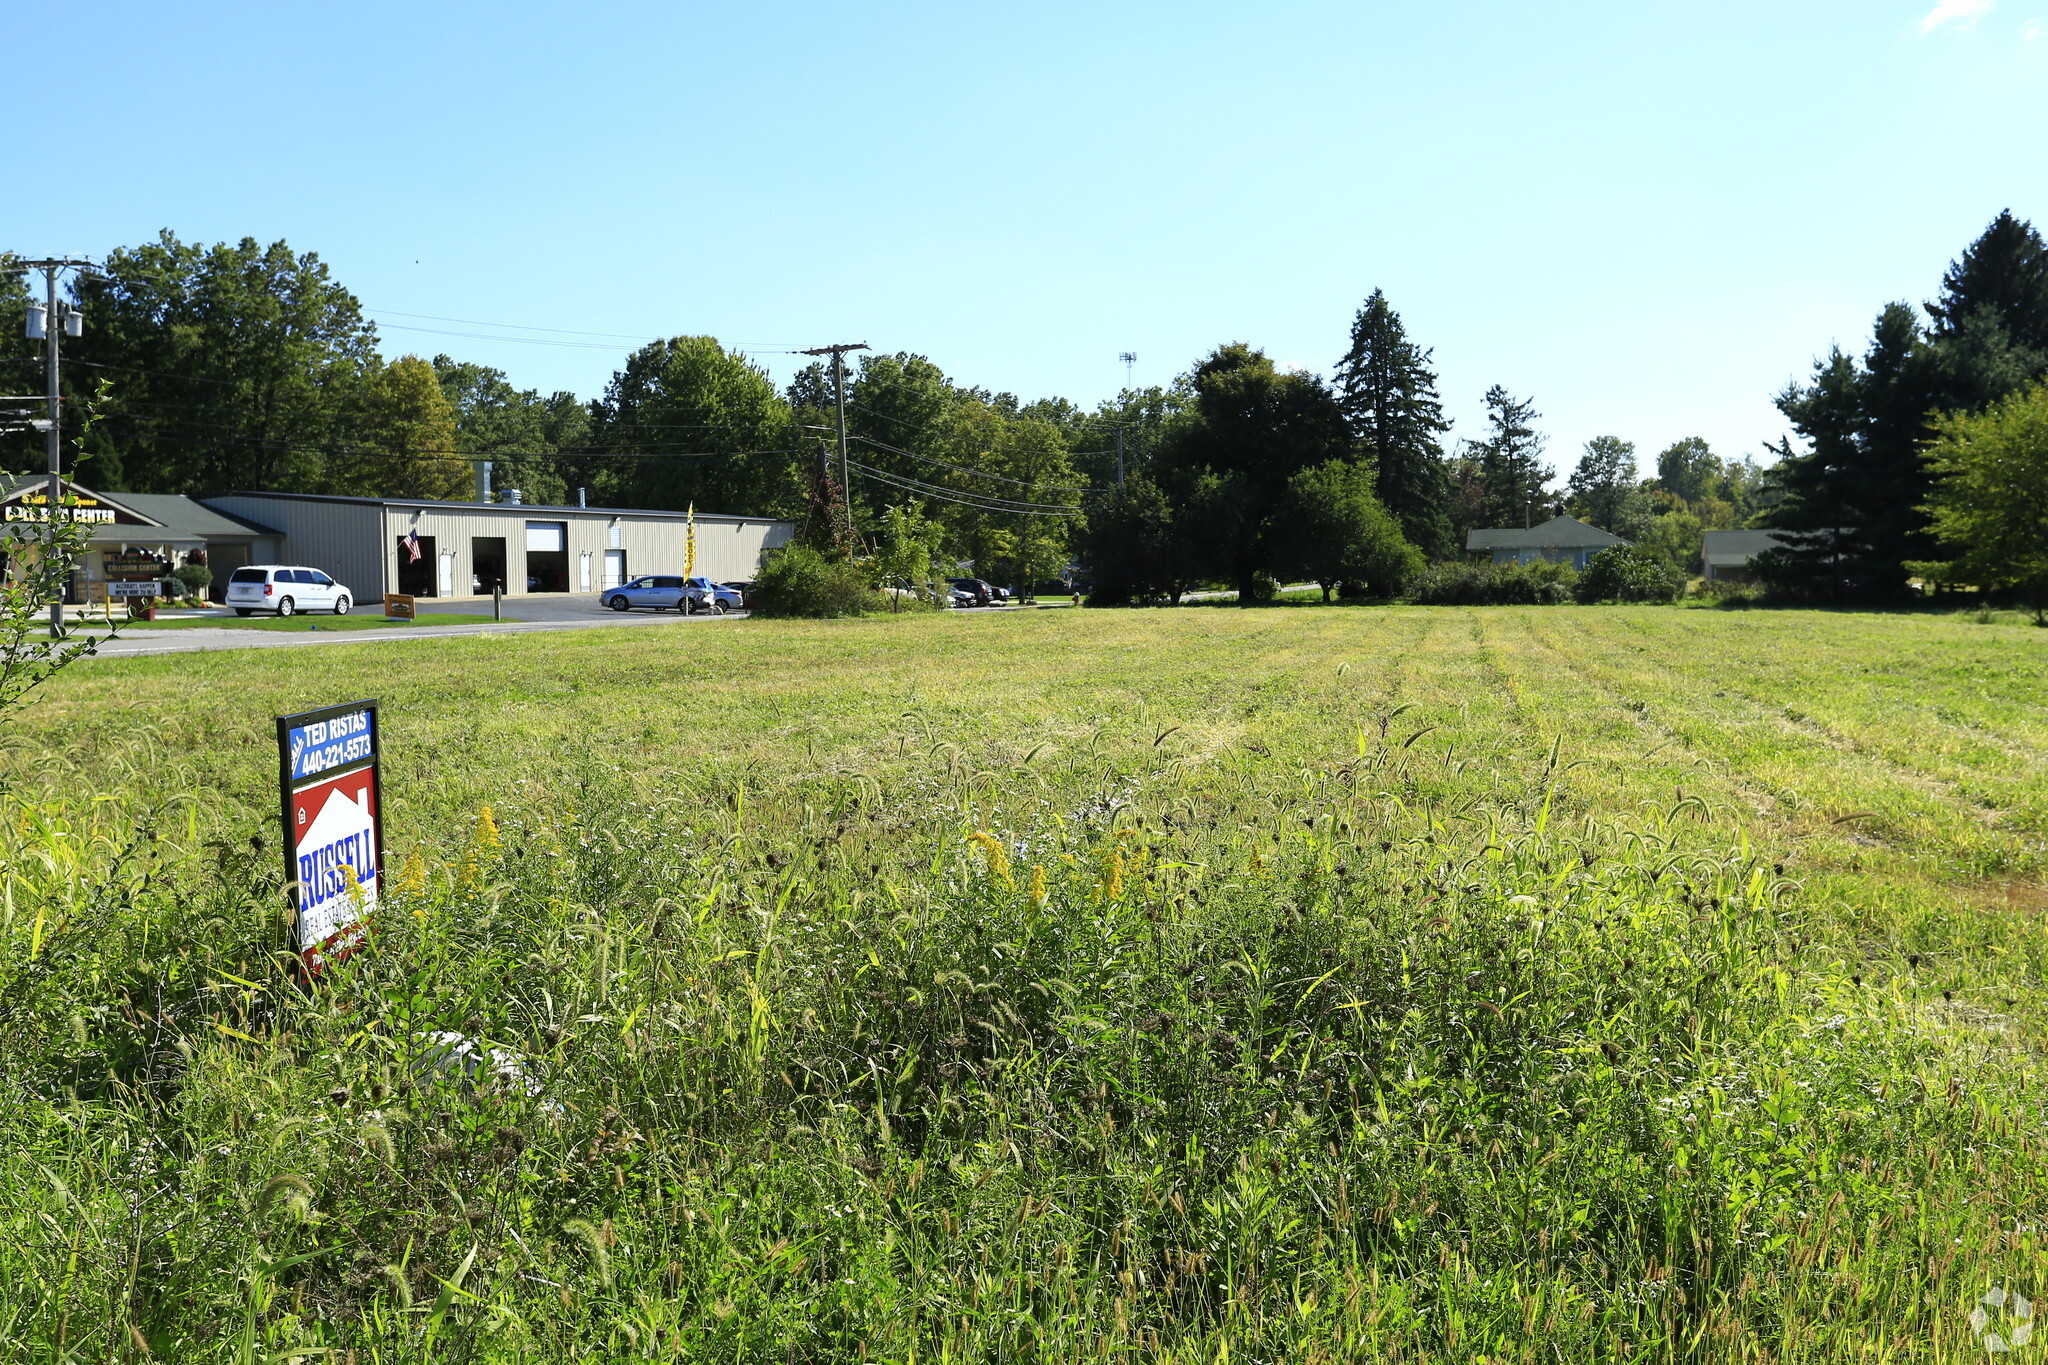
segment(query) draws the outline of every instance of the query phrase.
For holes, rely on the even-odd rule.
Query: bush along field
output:
[[[742,626],[677,653],[660,631],[491,639],[374,646],[80,665],[9,724],[0,886],[0,1356],[25,1360],[1945,1361],[2030,1343],[2048,1162],[2039,1071],[2048,683],[2039,631],[1922,618],[1564,608],[1323,613],[1107,612]],[[289,971],[268,714],[379,692],[385,704],[391,884],[371,945],[308,989]]]

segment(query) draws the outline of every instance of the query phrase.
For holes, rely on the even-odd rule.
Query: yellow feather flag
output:
[[[694,526],[694,502],[689,505],[686,526],[686,552],[684,578],[695,577],[696,555],[696,542]]]

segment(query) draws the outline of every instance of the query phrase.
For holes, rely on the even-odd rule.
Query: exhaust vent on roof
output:
[[[506,488],[499,491],[499,502],[506,505],[520,505],[523,500],[522,491],[516,488]]]

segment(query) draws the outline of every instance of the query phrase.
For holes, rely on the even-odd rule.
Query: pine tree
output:
[[[1448,555],[1453,546],[1449,515],[1450,490],[1440,438],[1446,430],[1429,362],[1433,353],[1407,340],[1401,318],[1376,288],[1353,319],[1350,349],[1336,368],[1337,397],[1362,456],[1373,466],[1377,498],[1400,524],[1407,539],[1434,557]]]
[[[1781,498],[1766,519],[1766,525],[1786,533],[1783,546],[1760,557],[1756,568],[1776,587],[1819,597],[1838,597],[1868,557],[1857,531],[1866,511],[1860,496],[1862,401],[1860,376],[1854,359],[1834,347],[1825,359],[1816,362],[1812,381],[1808,386],[1788,385],[1775,403],[1808,445],[1806,452],[1794,453],[1788,436],[1771,448],[1779,459],[1771,474]]]
[[[1550,472],[1540,459],[1546,440],[1530,425],[1540,417],[1531,399],[1515,399],[1499,384],[1489,388],[1484,398],[1491,430],[1484,439],[1467,442],[1467,452],[1474,465],[1479,497],[1477,525],[1500,527],[1520,526],[1548,508]]]
[[[2003,210],[1943,276],[1941,298],[1927,304],[1937,340],[1957,336],[1980,311],[1987,311],[1999,322],[2013,345],[2048,354],[2048,246],[2030,223],[2015,218],[2009,209]]]

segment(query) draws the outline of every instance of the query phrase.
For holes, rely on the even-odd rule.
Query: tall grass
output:
[[[1373,630],[1161,618],[1042,626],[1102,670],[1036,726],[993,736],[955,704],[1056,637],[967,635],[943,619],[802,629],[875,671],[909,646],[960,670],[940,693],[842,722],[788,705],[780,675],[749,684],[729,719],[749,762],[707,761],[653,736],[533,767],[534,746],[491,751],[489,817],[466,781],[431,794],[434,830],[415,824],[373,945],[308,990],[286,968],[281,890],[265,822],[152,753],[145,802],[18,787],[0,816],[0,1341],[8,1358],[252,1360],[325,1350],[363,1360],[1924,1360],[1981,1351],[1966,1316],[1985,1289],[2043,1284],[2035,1223],[2044,1165],[2026,991],[2044,948],[2036,927],[1957,906],[1939,947],[1920,943],[1926,854],[1975,821],[1953,786],[1914,787],[1928,811],[1866,848],[1829,802],[1905,774],[1828,709],[1857,686],[1756,695],[1824,713],[1785,730],[1779,789],[1806,784],[1805,808],[1746,806],[1757,778],[1672,749],[1651,727],[1746,752],[1758,702],[1718,695],[1682,711],[1636,657],[1654,612],[1390,613]],[[545,640],[449,652],[469,689],[566,666]],[[2028,875],[2025,813],[1989,843],[2003,876]],[[1115,663],[1103,631],[1140,631],[1154,648],[1142,666]],[[477,724],[453,701],[423,719],[419,745]],[[1602,623],[1561,668],[1550,620]],[[518,1067],[448,1065],[449,1032]],[[614,733],[643,692],[623,685],[600,713]]]

